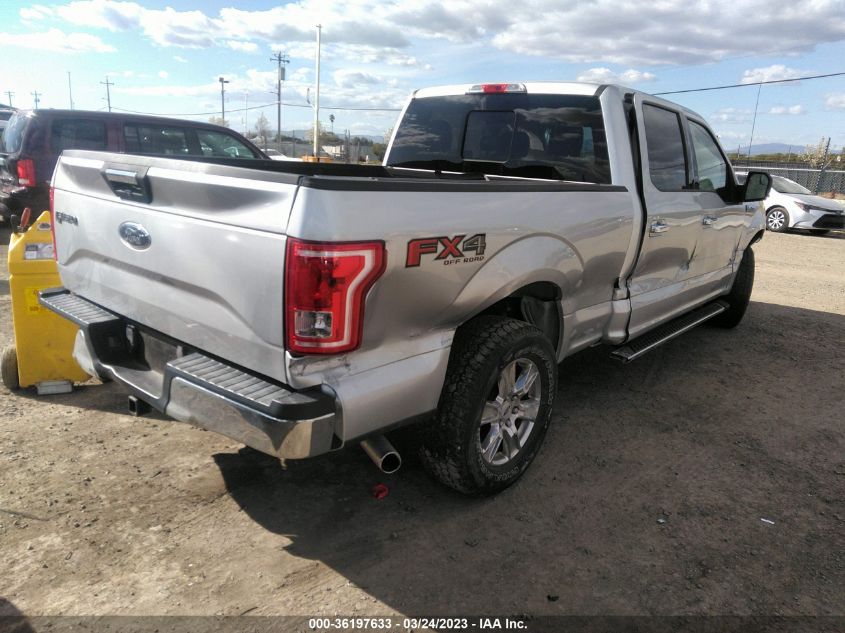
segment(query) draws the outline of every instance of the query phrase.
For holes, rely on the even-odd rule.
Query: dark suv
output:
[[[241,135],[227,128],[199,122],[148,116],[73,110],[18,111],[10,118],[0,141],[0,216],[7,220],[13,215],[20,215],[25,207],[30,207],[35,218],[43,210],[49,208],[49,185],[58,158],[64,149],[85,149],[127,153],[175,156],[207,156],[269,160],[261,150]]]

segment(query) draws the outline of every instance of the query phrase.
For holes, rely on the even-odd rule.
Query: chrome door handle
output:
[[[710,226],[714,224],[717,220],[717,216],[713,216],[705,215],[702,220],[702,224],[705,226]]]
[[[651,224],[650,229],[650,235],[660,234],[668,231],[670,227],[667,223],[662,220],[657,220]]]

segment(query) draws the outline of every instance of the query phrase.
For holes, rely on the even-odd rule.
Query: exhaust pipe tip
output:
[[[400,469],[402,462],[401,456],[385,436],[381,435],[367,439],[361,442],[361,447],[379,469],[386,474],[391,474],[396,472]]]

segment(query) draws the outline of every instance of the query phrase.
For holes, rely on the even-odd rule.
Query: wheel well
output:
[[[562,332],[562,320],[560,310],[561,289],[556,285],[550,282],[535,282],[521,288],[490,306],[478,315],[495,315],[504,316],[528,322],[540,329],[547,337],[556,351],[558,348]]]

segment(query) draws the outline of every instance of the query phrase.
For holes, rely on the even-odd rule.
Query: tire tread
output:
[[[498,316],[482,316],[471,321],[460,328],[455,338],[444,385],[435,419],[421,429],[420,458],[427,471],[443,484],[465,494],[490,494],[507,486],[479,485],[468,469],[464,455],[463,433],[465,426],[456,421],[464,421],[473,416],[478,403],[462,395],[472,392],[479,376],[485,374],[496,359],[499,350],[521,338],[540,338],[547,342],[542,332],[534,326],[526,322]],[[527,458],[525,466],[533,459],[533,454]],[[543,427],[548,425],[548,415],[546,421],[542,421]],[[542,424],[539,419],[534,423]],[[537,430],[543,433],[545,428]]]

